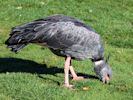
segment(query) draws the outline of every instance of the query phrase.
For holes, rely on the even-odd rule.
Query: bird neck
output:
[[[93,63],[97,66],[104,63],[104,60],[98,60],[100,61],[96,61]]]

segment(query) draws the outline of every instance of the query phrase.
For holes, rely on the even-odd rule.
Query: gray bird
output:
[[[18,26],[12,28],[11,33],[9,38],[5,43],[13,52],[17,52],[21,49],[23,48],[30,43],[33,43],[48,47],[54,54],[65,57],[64,71],[65,75],[64,84],[65,87],[72,87],[72,86],[69,82],[69,69],[72,75],[74,81],[75,80],[79,80],[84,78],[82,77],[77,75],[74,70],[71,64],[71,59],[81,60],[90,59],[94,62],[95,68],[94,66],[94,70],[99,78],[99,79],[103,81],[104,83],[109,81],[110,80],[112,75],[112,71],[110,67],[107,62],[109,62],[104,60],[104,49],[101,42],[100,35],[91,28],[85,24],[83,22],[72,17],[61,15],[54,15],[43,19],[39,19],[29,23]]]

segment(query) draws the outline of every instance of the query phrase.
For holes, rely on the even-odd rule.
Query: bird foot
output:
[[[79,80],[83,80],[86,79],[82,76],[76,76],[78,77],[73,77],[72,81],[73,80],[77,80],[75,81]]]
[[[68,84],[64,84],[64,87],[69,89],[73,89],[74,85]]]

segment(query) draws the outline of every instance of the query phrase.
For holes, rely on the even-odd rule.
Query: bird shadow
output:
[[[64,69],[63,68],[59,68],[55,66],[51,66],[49,67],[45,64],[40,64],[34,61],[28,60],[17,58],[0,58],[0,73],[15,72],[23,72],[30,73],[35,74],[33,73],[38,74],[38,77],[41,78],[46,79],[42,77],[44,76],[39,75],[42,74],[48,74],[56,76],[57,73],[64,73]],[[87,79],[87,78],[92,79],[98,79],[96,76],[90,75],[83,73],[76,73],[81,76],[82,76]],[[53,81],[55,81],[54,79]]]
[[[87,78],[92,79],[99,79],[97,76],[93,75],[91,75],[83,73],[77,73],[78,76],[83,76],[85,79],[89,79]]]
[[[31,73],[35,74],[33,73],[40,74],[47,74],[54,75],[58,73],[62,73],[65,71],[61,68],[60,68],[53,66],[48,67],[46,64],[41,64],[37,63],[34,61],[21,59],[19,58],[0,58],[0,73],[13,72],[22,72]]]

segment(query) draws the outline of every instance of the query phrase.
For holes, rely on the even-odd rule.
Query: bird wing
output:
[[[88,52],[88,48],[89,48],[92,48],[90,44],[89,47],[88,47],[88,43],[96,42],[95,39],[96,37],[97,39],[97,35],[95,38],[95,33],[93,31],[89,31],[89,30],[82,26],[77,26],[71,21],[64,22],[62,21],[60,22],[52,23],[48,26],[45,26],[48,28],[43,27],[43,29],[38,31],[37,35],[39,35],[36,38],[37,41],[40,40],[40,43],[45,43],[47,44],[49,48],[51,48],[55,50],[58,50],[73,54],[74,52],[82,54],[80,53],[82,52]]]
[[[84,52],[88,52],[89,49],[91,45],[88,45],[89,42],[91,44],[92,42],[96,43],[95,38],[97,38],[97,37],[94,31],[89,28],[91,27],[89,27],[82,22],[73,18],[65,16],[51,16],[46,18],[33,21],[33,22],[18,26],[14,27],[11,32],[11,38],[13,38],[9,40],[13,40],[9,43],[14,42],[11,44],[21,44],[26,43],[24,44],[33,43],[38,43],[42,45],[46,45],[51,49],[55,51],[58,50],[56,51],[63,52],[61,51],[74,55],[74,51],[75,53],[76,51],[75,56],[78,51],[80,55],[81,54]],[[65,54],[66,56],[66,53]]]
[[[48,47],[55,49],[59,49],[62,50],[72,46],[74,43],[75,45],[76,40],[75,42],[72,38],[74,37],[74,35],[71,31],[70,33],[70,29],[65,29],[66,22],[58,22],[54,23],[49,24],[51,25],[46,25],[46,27],[42,26],[42,29],[40,29],[37,31],[35,40],[38,42],[38,39],[40,43],[45,43],[49,46]]]
[[[55,17],[49,18],[36,20],[30,23],[18,26],[12,29],[11,35],[14,35],[16,40],[18,40],[15,42],[24,43],[34,43],[47,44],[48,46],[49,47],[55,49],[64,49],[69,48],[73,45],[76,44],[81,45],[84,41],[84,45],[87,41],[88,43],[88,37],[90,37],[88,33],[94,33],[91,29],[90,31],[86,25],[85,27],[85,24],[79,21],[68,17],[69,18],[65,18],[61,16],[57,18],[57,16]],[[62,17],[61,18],[61,19],[58,18]]]

